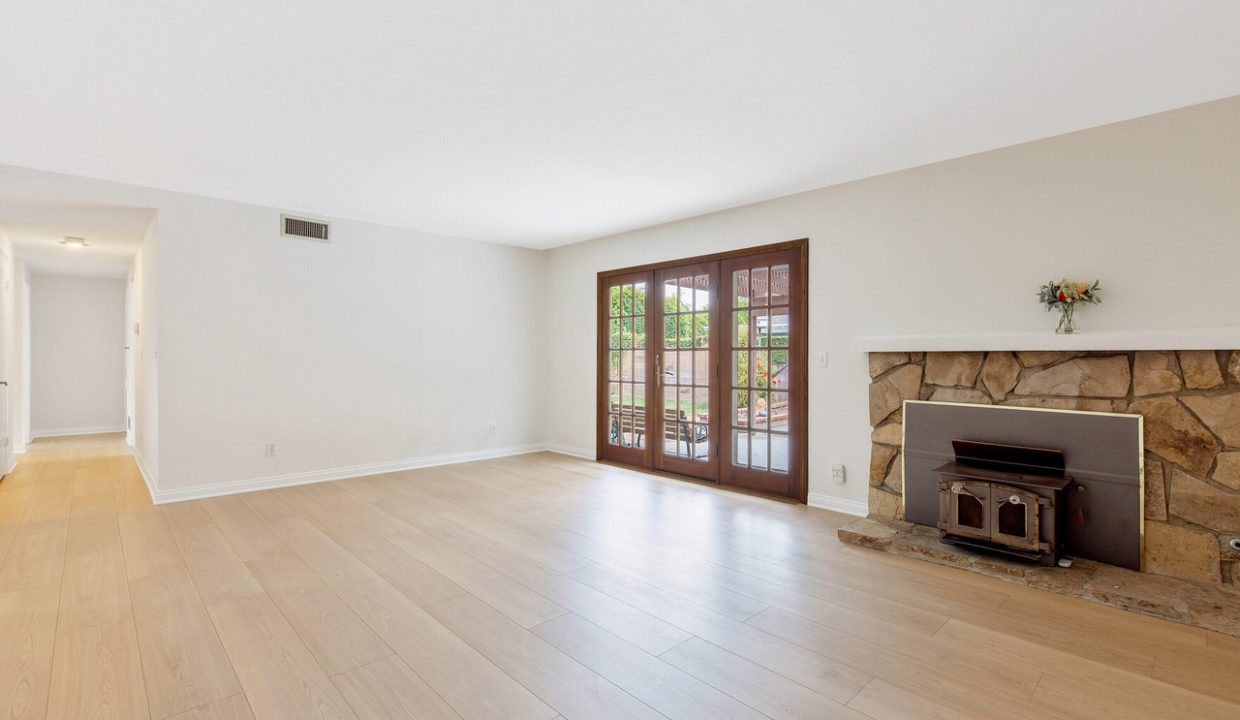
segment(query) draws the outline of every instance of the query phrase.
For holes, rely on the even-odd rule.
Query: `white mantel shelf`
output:
[[[1227,350],[1240,349],[1240,327],[1225,327],[1149,331],[1141,330],[1128,330],[1085,332],[1069,335],[1058,335],[1053,332],[1017,332],[864,336],[850,341],[850,351],[861,353],[880,352],[1008,351],[1117,351],[1140,350]]]

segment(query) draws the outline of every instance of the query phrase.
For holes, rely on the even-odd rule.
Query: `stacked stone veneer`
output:
[[[1240,553],[1229,548],[1228,540],[1240,536],[1240,351],[1120,352],[1038,352],[986,352],[871,353],[869,358],[872,441],[869,511],[872,517],[895,518],[900,514],[902,419],[902,402],[911,399],[1141,414],[1144,418],[1145,448],[1145,568],[1147,572],[1240,586]]]

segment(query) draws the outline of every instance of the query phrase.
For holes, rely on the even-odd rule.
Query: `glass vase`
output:
[[[1056,331],[1057,334],[1073,334],[1077,332],[1074,322],[1074,315],[1075,303],[1067,303],[1059,306],[1061,316]]]

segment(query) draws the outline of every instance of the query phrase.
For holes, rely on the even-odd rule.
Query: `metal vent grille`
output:
[[[282,235],[310,239],[325,242],[329,242],[329,224],[325,222],[285,215],[281,215]]]

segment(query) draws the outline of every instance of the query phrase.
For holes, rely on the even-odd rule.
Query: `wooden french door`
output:
[[[807,357],[804,324],[804,286],[800,251],[785,250],[729,259],[721,262],[721,271],[728,285],[726,308],[730,335],[729,351],[723,354],[722,371],[727,417],[721,441],[721,483],[784,496],[794,496],[801,491],[804,476],[806,411]]]
[[[657,334],[654,357],[656,391],[660,397],[654,422],[660,442],[654,447],[654,465],[657,469],[710,480],[718,480],[719,457],[718,436],[719,407],[716,400],[719,370],[717,306],[719,262],[706,262],[656,270],[659,296],[655,326]]]
[[[602,459],[714,481],[730,486],[806,500],[807,374],[805,258],[807,241],[795,242],[599,274],[599,354],[598,457]]]
[[[648,340],[654,309],[652,301],[653,275],[650,271],[615,275],[600,283],[599,367],[599,430],[598,445],[600,458],[651,468],[651,428],[648,408],[654,376]]]

